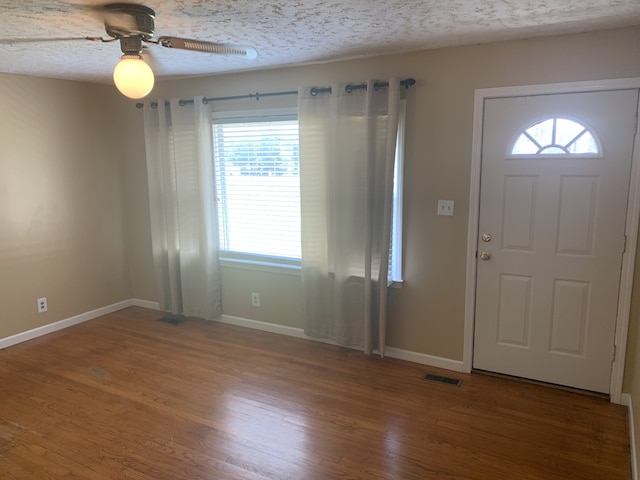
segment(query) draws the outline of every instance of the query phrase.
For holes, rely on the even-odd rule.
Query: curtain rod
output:
[[[264,97],[269,97],[293,95],[299,94],[296,89],[291,91],[286,91],[263,93],[258,92],[250,94],[232,96],[218,97],[207,97],[203,98],[203,103],[207,104],[211,102],[218,101],[246,99],[255,99],[258,101]],[[348,94],[355,90],[366,89],[368,84],[363,83],[361,84],[349,84],[345,86],[345,90]],[[322,87],[318,88],[314,87],[310,91],[310,95],[314,96],[320,93],[331,93],[332,87]],[[416,84],[416,79],[408,78],[400,81],[400,85],[407,89]],[[389,82],[374,82],[374,89],[377,89],[389,86]],[[178,104],[181,106],[194,103],[194,100],[185,100],[181,99]],[[144,103],[136,103],[136,108],[144,108]],[[157,108],[157,102],[151,102],[151,108]]]

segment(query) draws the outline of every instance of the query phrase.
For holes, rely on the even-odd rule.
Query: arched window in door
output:
[[[600,148],[595,136],[583,125],[573,120],[557,117],[541,121],[527,128],[516,140],[511,151],[511,155],[585,155],[596,155],[600,153]]]

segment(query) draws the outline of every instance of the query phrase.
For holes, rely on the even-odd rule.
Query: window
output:
[[[215,113],[213,121],[213,139],[217,197],[219,234],[221,259],[238,263],[276,266],[287,268],[299,268],[301,257],[300,196],[298,126],[296,109],[274,109],[266,111]],[[394,175],[394,197],[391,249],[389,261],[389,282],[400,282],[402,278],[402,183],[404,115],[401,115]]]
[[[298,125],[296,110],[273,111],[244,113],[241,117],[232,115],[214,116],[213,137],[219,222],[220,248],[223,257],[228,259],[261,261],[269,263],[298,264],[301,256]]]
[[[580,123],[566,118],[550,118],[535,124],[528,128],[518,137],[511,151],[511,155],[541,155],[598,154],[599,150],[597,141],[591,132]]]
[[[399,120],[396,150],[396,159],[394,171],[393,205],[392,216],[391,246],[390,253],[388,279],[388,283],[399,283],[403,281],[402,258],[403,193],[404,140],[406,100],[402,100],[399,115]]]

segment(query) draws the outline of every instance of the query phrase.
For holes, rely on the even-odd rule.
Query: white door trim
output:
[[[485,100],[491,98],[598,91],[630,89],[640,89],[640,78],[628,78],[608,80],[479,89],[475,90],[472,146],[467,253],[463,371],[468,373],[472,371],[476,280],[476,258],[480,201],[480,178],[484,106]],[[631,299],[631,295],[640,211],[640,132],[637,121],[626,217],[626,250],[623,256],[615,339],[616,357],[612,367],[610,394],[611,402],[620,404],[621,400]]]

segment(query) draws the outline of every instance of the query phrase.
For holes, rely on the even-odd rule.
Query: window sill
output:
[[[264,261],[253,259],[227,258],[220,258],[219,265],[224,268],[231,268],[258,271],[297,276],[301,276],[301,266],[285,263],[280,263],[272,261]],[[397,289],[403,289],[404,280],[398,281],[391,281],[387,283],[388,288]]]
[[[225,258],[220,258],[219,263],[221,267],[241,269],[291,275],[297,276],[301,276],[301,266],[284,263],[280,263],[269,261],[263,261],[251,259]]]

